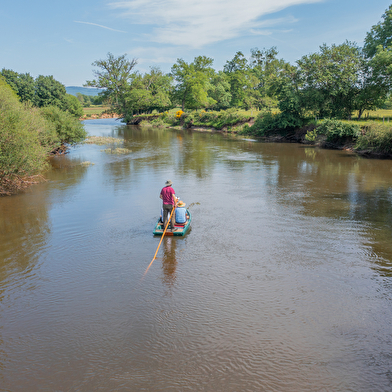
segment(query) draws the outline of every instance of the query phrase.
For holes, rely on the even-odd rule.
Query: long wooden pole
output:
[[[146,270],[144,274],[143,273],[143,277],[145,276],[149,269],[155,259],[161,244],[164,237],[169,224],[171,222],[171,218],[176,207],[176,204],[175,204],[173,209],[172,210],[169,218],[167,222],[166,226],[164,230],[160,241],[156,251],[152,260]],[[174,227],[171,229],[174,230]],[[165,214],[165,211],[164,212]]]

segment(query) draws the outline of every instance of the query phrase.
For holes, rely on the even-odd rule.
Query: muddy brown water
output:
[[[46,175],[48,182],[33,187],[23,194],[0,198],[0,391],[386,391],[392,388],[392,161],[362,159],[346,152],[322,150],[295,144],[272,144],[214,134],[126,127],[111,119],[86,121],[89,134],[125,138],[124,147],[133,150],[129,155],[111,155],[102,151],[106,146],[86,145],[76,147],[66,156],[53,159],[53,167]],[[189,205],[193,216],[191,232],[183,238],[165,238],[157,257],[144,279],[143,275],[160,241],[151,233],[160,210],[159,192],[167,179],[171,179],[177,195]],[[91,166],[80,165],[85,161],[94,162]]]

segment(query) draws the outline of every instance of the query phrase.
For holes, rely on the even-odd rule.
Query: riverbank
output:
[[[84,114],[81,118],[80,116],[79,120],[83,121],[85,120],[102,119],[115,118],[119,118],[120,116],[116,114],[108,113],[102,113],[100,114]]]
[[[83,126],[78,119],[68,112],[54,106],[33,107],[21,103],[17,95],[7,83],[0,79],[0,168],[0,195],[7,195],[12,194],[32,184],[36,183],[40,176],[48,167],[48,156],[55,154],[62,150],[64,145],[74,144],[83,140],[87,135]]]
[[[279,113],[259,112],[257,116],[249,116],[249,112],[242,112],[229,110],[217,112],[198,111],[187,113],[180,111],[171,114],[167,113],[148,115],[142,115],[134,116],[128,124],[144,126],[164,127],[178,129],[185,129],[200,132],[214,132],[229,133],[234,135],[249,136],[255,137],[266,142],[279,142],[307,144],[327,149],[348,150],[367,158],[392,159],[392,127],[389,122],[371,121],[347,121],[332,119],[321,120],[317,121],[301,120],[306,125],[281,129],[275,118],[279,117]]]

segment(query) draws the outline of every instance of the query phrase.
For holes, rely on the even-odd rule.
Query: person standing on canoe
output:
[[[171,180],[167,180],[165,184],[165,187],[161,189],[160,197],[163,201],[163,223],[165,228],[166,226],[167,221],[169,213],[169,217],[173,209],[177,202],[177,198],[176,198],[174,189],[172,187],[172,182]],[[171,221],[171,225],[172,231],[175,231],[175,216],[176,215],[172,214]]]

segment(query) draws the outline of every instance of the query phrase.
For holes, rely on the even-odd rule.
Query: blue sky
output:
[[[205,55],[214,58],[214,67],[218,70],[240,50],[249,57],[251,48],[264,48],[277,47],[280,58],[293,63],[304,55],[317,51],[321,44],[340,44],[347,39],[361,45],[366,34],[372,26],[380,21],[383,13],[390,6],[390,1],[378,0],[367,1],[349,0],[125,0],[69,0],[65,1],[47,0],[15,0],[3,1],[0,7],[0,67],[23,73],[28,72],[34,77],[40,75],[51,75],[66,86],[80,86],[93,78],[92,61],[106,58],[108,51],[116,55],[126,54],[138,60],[137,71],[147,72],[150,66],[158,66],[167,73],[178,57],[191,62],[195,56]]]

